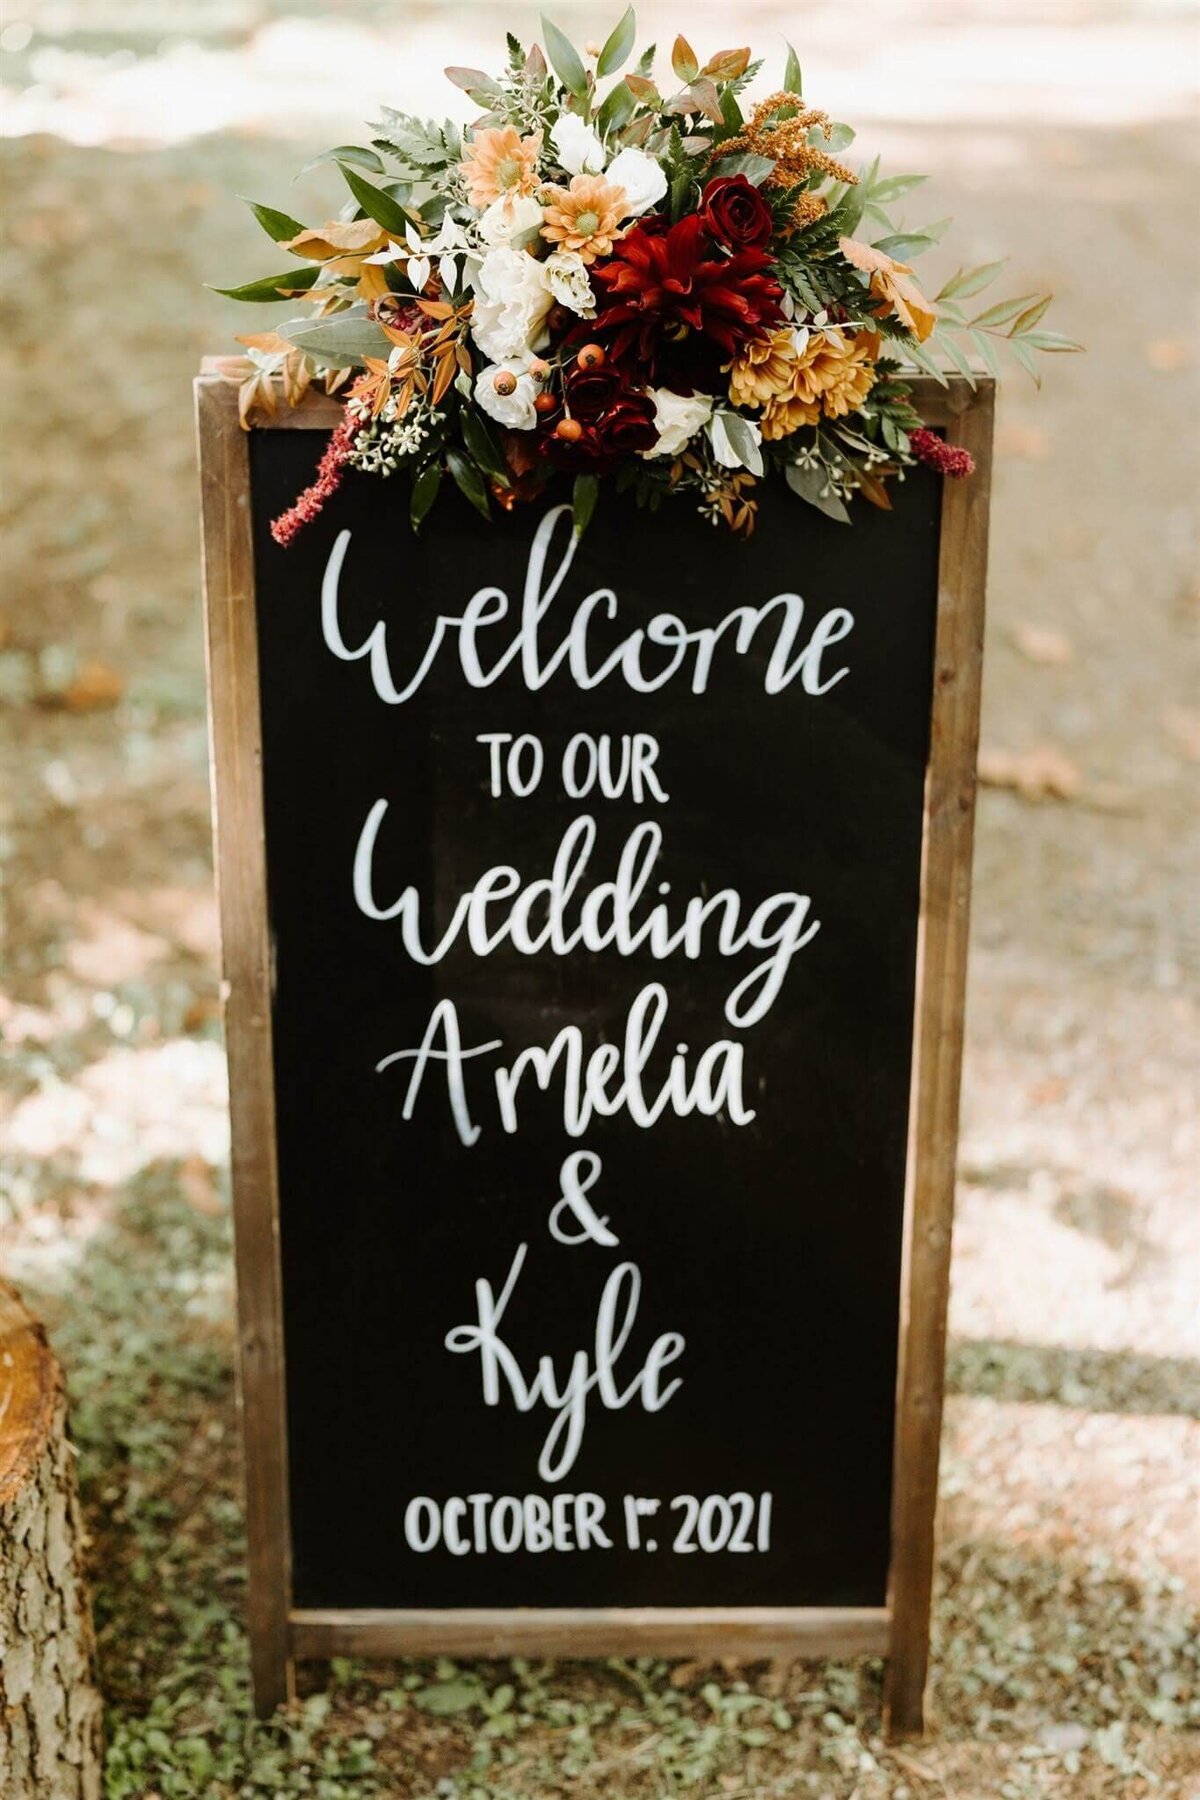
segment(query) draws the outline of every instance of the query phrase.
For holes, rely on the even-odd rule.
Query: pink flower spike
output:
[[[965,448],[946,443],[931,430],[923,427],[910,434],[910,446],[916,459],[944,477],[951,479],[961,479],[971,476],[975,471],[975,460]]]
[[[271,524],[271,534],[275,542],[286,549],[304,526],[313,520],[340,485],[355,438],[360,428],[358,421],[346,415],[332,434],[319,464],[315,480],[290,507]]]

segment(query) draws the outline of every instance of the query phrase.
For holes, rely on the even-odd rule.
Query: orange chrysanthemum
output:
[[[542,230],[544,239],[566,250],[578,252],[585,263],[591,263],[599,256],[611,255],[616,240],[623,235],[620,225],[626,206],[626,194],[622,187],[605,181],[603,177],[582,174],[574,177],[569,189],[553,186],[544,190],[549,201]]]
[[[765,439],[776,440],[790,435],[803,426],[814,426],[822,416],[839,418],[860,408],[876,379],[874,361],[881,344],[875,333],[812,333],[802,350],[797,351],[791,330],[780,329],[748,343],[734,362],[730,376],[730,397],[735,405],[762,408],[761,428]]]
[[[476,132],[461,166],[469,201],[473,207],[484,208],[503,197],[532,195],[538,186],[537,165],[542,145],[541,132],[522,139],[512,125],[501,128],[486,128]]]

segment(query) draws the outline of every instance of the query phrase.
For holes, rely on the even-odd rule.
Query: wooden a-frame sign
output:
[[[287,699],[264,704],[273,677],[264,640],[264,567],[275,556],[259,515],[276,497],[255,498],[251,473],[260,437],[272,439],[289,468],[316,465],[315,447],[297,462],[300,434],[327,432],[340,415],[337,402],[313,394],[260,435],[239,429],[236,386],[208,365],[197,381],[212,758],[232,1124],[232,1163],[249,1567],[249,1625],[256,1706],[264,1714],[291,1694],[294,1661],[338,1656],[448,1655],[886,1657],[888,1725],[896,1734],[920,1731],[924,1718],[968,930],[993,410],[992,382],[916,380],[916,404],[923,418],[971,451],[978,469],[972,480],[948,483],[935,503],[924,768],[920,777],[910,1059],[905,1065],[906,1148],[902,1147],[902,1218],[896,1229],[894,1412],[888,1421],[891,1496],[883,1495],[886,1583],[869,1604],[730,1604],[630,1604],[626,1586],[615,1603],[554,1605],[543,1583],[537,1603],[437,1604],[436,1585],[407,1605],[390,1584],[382,1604],[371,1604],[369,1566],[383,1539],[366,1544],[350,1600],[332,1604],[309,1568],[322,1526],[307,1494],[309,1414],[298,1340],[285,1344],[290,1282],[302,1294],[311,1273],[290,1249],[286,1190],[281,1211],[281,1145],[295,1115],[276,1117],[283,1049],[276,1013],[276,922],[268,910],[269,873],[280,858],[277,900],[287,882],[287,822],[305,794],[286,795],[288,730],[312,737],[302,671],[287,673]],[[319,587],[302,542],[285,554],[296,631]],[[796,1449],[794,1482],[818,1496],[825,1474]],[[403,507],[404,495],[371,483],[374,508]],[[788,1444],[772,1449],[786,1469],[774,1482],[777,1516],[787,1488]],[[412,540],[401,516],[388,539],[402,561]],[[688,1580],[705,1578],[720,1558],[689,1560]],[[330,757],[353,724],[340,716],[329,730]],[[888,514],[876,543],[903,551]],[[790,498],[792,530],[804,531],[808,510]],[[343,1355],[338,1328],[322,1344],[325,1357]],[[398,1444],[390,1480],[404,1467],[405,1443]],[[857,522],[835,542],[846,546],[865,527]],[[461,1438],[476,1426],[458,1413]]]

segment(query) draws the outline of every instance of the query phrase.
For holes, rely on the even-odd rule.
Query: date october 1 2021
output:
[[[483,1492],[437,1500],[424,1495],[410,1498],[404,1513],[404,1537],[409,1548],[422,1555],[443,1548],[453,1556],[524,1551],[532,1553],[623,1549],[652,1552],[664,1546],[675,1553],[766,1553],[770,1548],[773,1495],[769,1492],[753,1494],[742,1491],[729,1494],[677,1495],[668,1500],[626,1493],[616,1507],[594,1492],[497,1496]]]

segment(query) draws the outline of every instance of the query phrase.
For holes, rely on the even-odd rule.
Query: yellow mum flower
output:
[[[837,418],[859,409],[876,380],[874,364],[881,342],[872,332],[812,332],[801,350],[797,348],[793,331],[783,327],[745,345],[730,372],[730,398],[736,406],[762,408],[762,436],[773,441],[790,435],[802,427],[816,425],[822,416]]]

